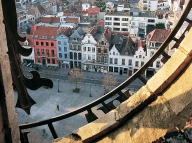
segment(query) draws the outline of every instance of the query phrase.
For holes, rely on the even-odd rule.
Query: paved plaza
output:
[[[104,94],[103,86],[100,84],[96,84],[93,82],[88,83],[84,81],[77,86],[81,89],[79,93],[75,93],[72,91],[75,87],[75,84],[69,82],[61,77],[67,75],[68,71],[60,69],[55,72],[50,70],[50,75],[57,75],[56,79],[51,78],[54,84],[53,89],[46,89],[42,87],[35,91],[28,90],[29,94],[36,102],[36,104],[32,106],[30,115],[27,115],[22,109],[16,108],[16,112],[18,113],[18,120],[19,124],[24,124],[27,122],[34,122],[48,119],[65,113],[70,112],[99,98]],[[77,115],[70,118],[53,123],[56,131],[59,137],[70,134],[73,131],[77,129],[82,126],[87,124],[87,121],[85,117],[86,112]],[[42,143],[51,141],[53,138],[51,134],[47,125],[30,129],[29,128],[30,133],[28,135],[31,143]],[[102,82],[102,80],[105,74],[101,73],[96,73],[84,72],[84,78],[89,79],[85,81],[88,81],[94,79]],[[98,118],[104,115],[103,111],[99,111],[95,108],[92,108],[93,112],[95,113]],[[125,80],[128,77],[126,76],[113,75],[115,76],[119,82],[117,85]],[[141,86],[138,80],[134,82],[137,84],[137,88]],[[115,101],[113,105],[117,106],[121,103]],[[17,97],[17,93],[15,93],[15,102]],[[39,71],[40,74],[45,72]],[[100,107],[101,105],[96,106]],[[132,91],[134,90],[132,87]]]

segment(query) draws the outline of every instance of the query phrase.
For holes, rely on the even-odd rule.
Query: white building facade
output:
[[[91,71],[95,71],[95,67],[94,65],[96,58],[96,48],[97,42],[91,34],[86,34],[82,41],[82,66],[81,66],[83,70]]]

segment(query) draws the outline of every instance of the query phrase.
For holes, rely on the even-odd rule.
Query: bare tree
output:
[[[104,77],[103,82],[103,86],[105,93],[108,92],[109,89],[116,84],[116,77],[112,77],[114,76],[110,74],[106,74]]]
[[[80,92],[78,91],[81,89],[77,88],[77,86],[79,83],[83,78],[83,73],[81,69],[79,68],[75,68],[71,69],[71,70],[69,74],[69,80],[70,82],[75,84],[75,89],[72,91],[76,92]]]

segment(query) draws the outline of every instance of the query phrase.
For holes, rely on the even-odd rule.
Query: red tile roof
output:
[[[81,11],[81,12],[83,15],[88,14],[88,11]]]
[[[99,14],[100,10],[101,9],[97,7],[93,7],[88,9],[88,14]]]
[[[104,26],[104,20],[99,20],[101,21],[97,22],[96,26]]]
[[[60,18],[58,17],[41,17],[40,20],[41,22],[46,23],[60,23]]]
[[[55,39],[57,35],[57,33],[58,27],[51,27],[41,26],[37,26],[36,31],[35,30],[33,38],[35,38],[35,35],[38,35],[38,38],[36,39]],[[45,38],[43,38],[43,36],[48,36]],[[54,38],[51,37],[54,36]]]
[[[66,17],[66,23],[78,23],[78,17]]]
[[[170,30],[162,29],[154,29],[154,30],[150,32],[147,36],[148,41],[154,41],[163,43],[169,34],[170,32]]]
[[[140,49],[138,48],[143,48],[145,52],[146,48],[145,50],[145,45],[143,41],[141,40],[139,41],[138,41],[137,45],[137,49],[136,50]]]
[[[110,40],[109,33],[108,32],[109,28],[106,28],[104,31],[103,35],[104,35],[109,43]]]

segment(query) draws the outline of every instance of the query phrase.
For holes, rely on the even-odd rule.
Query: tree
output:
[[[70,82],[75,84],[75,89],[73,89],[73,92],[77,92],[78,93],[80,89],[78,88],[77,87],[78,83],[83,79],[83,73],[81,69],[79,68],[75,68],[71,69],[71,70],[69,74],[69,80]]]
[[[116,84],[116,78],[112,77],[114,76],[110,74],[106,74],[104,77],[103,82],[103,86],[105,93],[108,92],[109,89]]]

